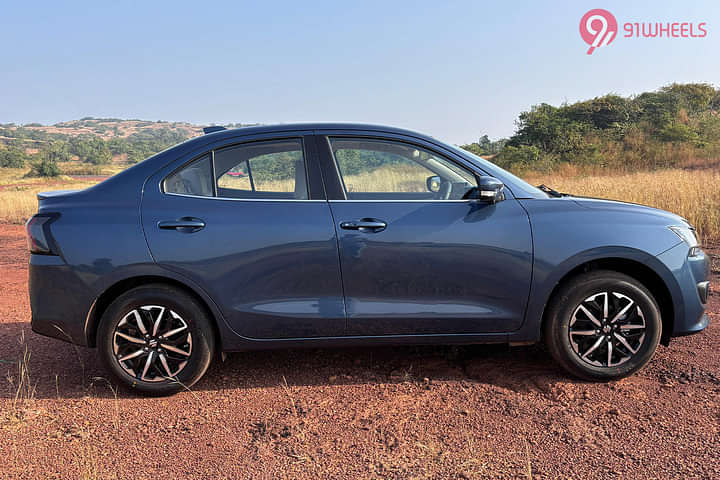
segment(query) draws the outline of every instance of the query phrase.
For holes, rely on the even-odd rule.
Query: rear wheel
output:
[[[661,335],[662,325],[659,309],[653,296],[640,282],[626,275],[610,271],[593,271],[573,277],[561,287],[550,303],[544,327],[544,341],[555,360],[571,373],[582,378],[592,380],[609,380],[621,378],[636,372],[648,362],[656,350]]]
[[[148,394],[161,395],[172,394],[189,387],[202,377],[209,365],[214,352],[215,338],[208,316],[196,300],[183,291],[161,284],[153,284],[138,287],[128,291],[116,299],[103,314],[97,334],[97,344],[102,361],[118,380],[128,386]]]

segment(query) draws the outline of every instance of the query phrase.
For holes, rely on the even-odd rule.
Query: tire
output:
[[[215,334],[206,311],[195,299],[183,291],[163,284],[150,284],[134,288],[124,293],[111,303],[102,316],[96,338],[99,355],[104,365],[120,383],[148,395],[169,395],[190,387],[202,377],[208,368],[215,352]]]
[[[657,304],[651,293],[639,282],[633,278],[617,272],[600,270],[581,274],[570,279],[562,285],[550,302],[543,327],[543,336],[547,348],[555,360],[568,372],[580,378],[593,381],[607,381],[623,378],[636,372],[650,360],[656,349],[662,333],[661,315]],[[608,301],[606,310],[605,303],[606,297]]]

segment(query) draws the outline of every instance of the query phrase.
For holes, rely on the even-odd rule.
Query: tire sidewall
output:
[[[658,306],[649,291],[631,277],[608,272],[606,275],[598,274],[584,278],[579,278],[565,291],[555,306],[554,317],[550,333],[559,352],[572,371],[586,378],[601,380],[619,378],[629,375],[640,369],[650,360],[658,345],[662,331],[662,324]],[[574,311],[586,298],[604,291],[610,291],[620,293],[632,299],[642,310],[646,325],[645,337],[639,351],[623,364],[611,367],[596,367],[582,360],[571,346],[569,334],[569,325]]]
[[[161,286],[142,286],[131,290],[117,298],[108,308],[103,315],[98,330],[96,342],[100,356],[106,368],[122,383],[129,387],[150,394],[162,395],[177,392],[193,385],[207,370],[214,350],[214,336],[204,309],[191,297],[175,289]],[[176,377],[176,381],[150,382],[141,381],[124,371],[114,354],[113,347],[113,337],[115,329],[120,321],[133,310],[148,305],[159,305],[175,311],[185,321],[192,336],[192,352],[187,364]]]

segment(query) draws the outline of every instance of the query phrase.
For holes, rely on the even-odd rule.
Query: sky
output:
[[[513,134],[518,113],[542,102],[557,105],[611,93],[633,95],[675,82],[708,82],[720,88],[720,1],[649,1],[486,2],[474,1],[290,1],[266,2],[221,1],[15,2],[1,0],[0,42],[0,123],[53,123],[90,116],[213,123],[286,123],[304,121],[347,121],[385,124],[417,130],[458,145],[476,140],[484,133],[495,139]],[[592,8],[604,8],[615,15],[620,28],[615,41],[589,55],[579,32],[580,18]],[[623,38],[624,22],[706,22],[706,38]]]

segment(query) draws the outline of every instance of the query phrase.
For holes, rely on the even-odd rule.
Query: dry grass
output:
[[[106,165],[94,165],[77,161],[60,163],[61,172],[65,175],[84,175],[111,176],[129,167],[131,165],[114,163]]]
[[[264,181],[255,185],[256,189],[260,191],[273,192],[294,192],[295,188],[295,183],[294,179],[289,179],[285,180]],[[218,179],[218,186],[221,188],[244,190],[249,191],[251,188],[249,177],[233,177],[225,174]]]
[[[19,342],[23,349],[22,357],[17,362],[17,376],[12,376],[8,371],[7,380],[15,391],[9,410],[5,414],[3,420],[13,423],[22,422],[25,417],[26,412],[30,405],[35,400],[35,393],[36,385],[32,383],[29,372],[30,352],[25,339],[24,330],[20,337]]]
[[[347,191],[372,192],[426,192],[426,178],[432,173],[421,168],[414,168],[403,165],[391,165],[367,172],[355,175],[344,176]],[[296,189],[294,179],[272,181],[264,181],[256,186],[258,190],[273,192],[292,192]],[[218,186],[222,188],[232,188],[246,190],[250,190],[250,182],[248,177],[235,177],[224,175],[218,179]]]
[[[524,178],[534,185],[543,183],[559,191],[578,195],[613,199],[648,205],[672,212],[682,216],[697,228],[704,242],[715,242],[720,240],[720,170],[686,170],[674,169],[668,170],[617,175],[568,176],[556,173],[546,174],[526,174]]]
[[[15,168],[0,168],[0,223],[23,223],[37,211],[37,194],[44,191],[55,190],[82,189],[98,184],[98,180],[90,179],[74,179],[69,175],[91,175],[108,176],[121,171],[124,167],[116,165],[98,166],[89,165],[76,162],[67,162],[59,165],[63,174],[55,178],[39,177],[28,177],[28,168],[19,169]]]
[[[433,174],[429,171],[419,167],[415,168],[411,166],[401,165],[389,165],[369,172],[356,175],[348,175],[344,177],[345,185],[349,192],[427,192],[426,181],[427,177]]]
[[[0,186],[19,184],[45,184],[51,181],[47,178],[39,177],[28,177],[24,176],[28,173],[28,168],[0,168]],[[71,179],[65,175],[61,175],[54,180],[60,180],[67,181]]]
[[[96,184],[98,182],[76,181],[71,180],[57,183],[36,184],[25,186],[11,186],[0,190],[0,223],[12,223],[19,224],[23,223],[31,216],[37,212],[38,205],[37,198],[37,193],[50,190],[81,189],[87,188]]]
[[[91,165],[80,162],[67,162],[59,164],[62,174],[55,178],[41,177],[35,177],[27,176],[30,168],[0,168],[0,186],[20,184],[24,185],[33,184],[44,184],[60,182],[73,182],[71,175],[87,175],[108,176],[113,175],[127,168],[127,165],[119,165],[115,164],[100,166]]]

